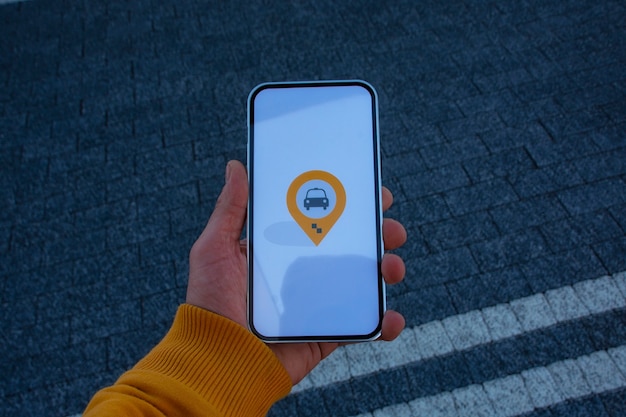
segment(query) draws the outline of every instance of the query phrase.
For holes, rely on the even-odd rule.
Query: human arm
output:
[[[272,404],[287,394],[289,390],[337,347],[338,343],[306,343],[265,345],[246,329],[246,300],[247,270],[245,241],[239,241],[246,217],[248,185],[245,169],[241,163],[232,160],[227,167],[226,182],[207,225],[190,251],[190,268],[186,304],[180,307],[172,328],[163,340],[141,361],[118,380],[116,384],[97,393],[85,413],[86,417],[106,415],[152,415],[159,416],[182,415],[251,416],[264,415]],[[383,225],[385,249],[393,249],[403,244],[407,234],[400,223],[386,219]],[[381,266],[386,281],[393,284],[404,277],[404,264],[398,256],[386,253]],[[389,310],[383,319],[382,340],[392,340],[398,336],[404,326],[404,320],[400,314]],[[392,203],[391,193],[383,188],[383,208],[387,209]]]
[[[221,316],[189,304],[184,304],[179,307],[171,329],[160,343],[132,369],[122,375],[114,385],[98,392],[93,398],[83,416],[264,416],[274,402],[287,395],[291,388],[291,381],[284,368],[269,349],[244,328]]]

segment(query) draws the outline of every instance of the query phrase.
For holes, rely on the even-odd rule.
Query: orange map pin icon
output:
[[[289,187],[286,200],[289,212],[294,219],[316,246],[321,242],[342,214],[346,203],[346,195],[344,187],[338,179],[333,175],[325,171],[317,170],[312,170],[301,174],[293,180]],[[335,201],[331,201],[331,198],[323,188],[312,188],[307,190],[305,198],[298,202],[298,192],[308,181],[320,180],[331,186],[334,193]],[[329,212],[323,212],[322,217],[309,216],[304,213],[301,206],[308,210],[312,208],[326,210]],[[326,209],[332,207],[331,211]]]

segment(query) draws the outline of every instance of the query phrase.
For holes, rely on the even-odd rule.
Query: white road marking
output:
[[[299,384],[293,388],[292,392],[299,392],[308,389],[322,387],[326,385],[377,372],[391,367],[395,367],[439,356],[516,336],[528,331],[536,330],[591,315],[626,307],[626,271],[609,276],[605,276],[522,298],[506,303],[449,317],[404,330],[397,340],[387,343],[380,342],[349,345],[339,349],[324,361]]]
[[[514,417],[536,410],[557,405],[566,401],[580,399],[584,397],[626,387],[626,345],[604,351],[599,351],[570,360],[556,362],[545,367],[534,368],[509,376],[461,388],[429,397],[418,398],[406,403],[392,405],[369,413],[361,414],[356,417],[392,417],[409,416],[452,417],[475,416],[498,417]]]

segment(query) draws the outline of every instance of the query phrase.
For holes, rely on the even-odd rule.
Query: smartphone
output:
[[[248,99],[248,156],[249,198],[247,224],[248,242],[248,322],[250,331],[266,342],[332,341],[371,341],[380,335],[385,306],[385,289],[380,266],[383,252],[380,154],[377,94],[371,84],[358,80],[266,83],[253,88]]]

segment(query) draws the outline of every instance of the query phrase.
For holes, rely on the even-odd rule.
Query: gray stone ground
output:
[[[396,204],[389,214],[406,223],[410,241],[398,252],[407,260],[407,282],[389,290],[389,305],[407,316],[408,335],[392,346],[358,346],[342,350],[269,413],[273,416],[510,415],[555,416],[567,415],[624,416],[626,387],[626,251],[626,4],[621,0],[409,1],[204,2],[195,0],[33,1],[0,5],[0,415],[69,415],[80,413],[91,395],[141,358],[164,334],[185,291],[188,250],[206,221],[221,187],[225,162],[230,158],[245,159],[247,93],[260,81],[363,78],[379,89],[385,184],[395,192]]]

